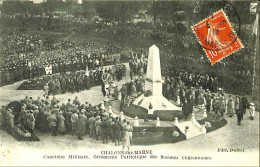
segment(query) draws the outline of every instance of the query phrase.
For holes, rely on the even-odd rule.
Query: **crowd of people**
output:
[[[187,71],[182,70],[181,72],[176,71],[174,72],[168,69],[163,69],[162,74],[164,79],[163,90],[163,94],[167,99],[172,100],[182,107],[182,111],[185,117],[186,121],[193,111],[194,107],[205,108],[208,113],[213,111],[216,120],[219,116],[221,120],[225,112],[229,117],[233,117],[236,113],[238,120],[238,124],[240,125],[244,114],[245,116],[246,109],[250,109],[250,119],[254,119],[254,103],[249,103],[246,97],[237,95],[235,100],[231,95],[227,97],[224,93],[223,88],[220,88],[219,82],[217,78],[208,74],[205,75],[199,74],[196,75]],[[131,98],[135,98],[137,94],[144,93],[144,83],[145,81],[143,77],[145,69],[143,65],[145,62],[140,53],[139,55],[133,56],[129,63],[130,67],[130,74],[132,81],[127,83],[123,85],[120,92],[122,96],[122,101],[129,103]],[[136,75],[134,78],[131,75]]]
[[[0,85],[2,86],[14,83],[21,80],[34,78],[40,76],[47,74],[60,73],[64,73],[68,71],[72,72],[80,70],[85,70],[87,65],[90,71],[91,70],[104,65],[112,64],[120,62],[120,60],[127,58],[128,49],[113,45],[100,45],[92,43],[84,43],[80,46],[76,46],[73,42],[63,39],[52,38],[38,35],[13,34],[9,34],[1,39],[2,46],[1,44],[1,62],[0,66],[1,70],[0,77],[1,75]]]
[[[19,130],[26,131],[33,133],[35,129],[45,132],[51,132],[52,136],[70,134],[74,136],[77,136],[79,140],[82,140],[85,135],[89,135],[89,137],[102,141],[105,145],[110,139],[117,146],[121,145],[129,148],[130,145],[132,145],[132,133],[133,129],[129,121],[127,121],[123,113],[118,116],[114,115],[111,106],[105,108],[105,102],[103,101],[98,105],[95,106],[88,102],[82,103],[76,96],[74,100],[68,99],[67,104],[63,103],[61,105],[54,95],[52,99],[48,96],[45,98],[39,98],[35,99],[26,96],[25,98],[19,101],[21,108],[21,112],[13,111],[14,109],[3,106],[0,113],[5,115],[5,122],[8,122],[8,125],[12,127],[19,127]],[[3,121],[1,119],[1,124]]]
[[[126,57],[134,61],[130,63],[130,67],[139,65],[133,69],[131,74],[134,74],[141,69],[146,68],[144,58],[147,54],[142,49],[140,53],[136,52],[131,49],[112,45],[97,45],[92,43],[88,43],[77,46],[72,42],[67,40],[63,40],[37,35],[27,35],[18,33],[16,34],[8,34],[1,39],[2,46],[1,49],[1,53],[4,58],[1,65],[1,86],[25,79],[32,78],[46,74],[46,67],[52,67],[52,73],[56,73],[77,70],[83,70],[88,63],[90,69],[106,64],[109,62],[116,62],[118,57]],[[163,58],[162,62],[174,61],[176,65],[171,69],[172,71],[181,72],[180,67],[196,76],[199,72],[202,75],[208,75],[216,77],[222,82],[223,88],[231,93],[236,93],[249,94],[251,89],[248,85],[252,85],[253,68],[251,68],[254,62],[251,55],[254,55],[254,51],[248,42],[248,40],[244,41],[247,47],[237,54],[242,55],[249,54],[242,59],[237,56],[230,57],[230,60],[225,60],[218,63],[212,67],[209,65],[208,58],[197,48],[191,49],[190,45],[195,47],[200,46],[189,34],[172,38],[169,36],[176,36],[176,34],[165,32],[160,32],[158,36],[167,41],[168,39],[172,41],[172,43],[165,43],[169,50],[161,52],[162,58]],[[242,92],[237,89],[235,84],[239,84],[241,88]],[[226,82],[226,78],[230,78],[230,82]],[[212,70],[217,70],[221,72],[216,73]],[[232,77],[224,73],[228,72]],[[132,57],[138,56],[133,60]],[[235,69],[233,68],[235,63],[236,65]],[[176,41],[184,41],[180,43]],[[186,54],[189,56],[182,56]]]
[[[199,74],[195,75],[186,71],[181,72],[179,73],[175,73],[175,77],[169,77],[169,75],[172,76],[170,71],[165,71],[165,74],[168,74],[163,85],[163,94],[167,99],[171,99],[177,102],[177,104],[181,105],[184,116],[185,114],[185,119],[187,119],[193,111],[194,106],[201,108],[199,109],[205,108],[207,113],[212,112],[216,115],[215,119],[219,116],[221,120],[225,113],[231,118],[235,113],[237,116],[239,125],[241,124],[241,120],[247,109],[254,105],[254,104],[248,102],[248,99],[244,96],[239,96],[237,95],[235,99],[230,95],[227,97],[224,92],[223,88],[221,88],[218,82],[217,78],[211,77],[208,74],[204,75]],[[250,118],[254,118],[254,112],[250,112]]]

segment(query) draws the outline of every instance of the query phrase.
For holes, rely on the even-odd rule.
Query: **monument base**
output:
[[[155,112],[153,111],[168,110],[176,110],[181,111],[181,108],[174,105],[168,101],[165,97],[161,95],[162,96],[149,96],[147,97],[143,94],[138,97],[137,97],[133,103],[133,104],[141,107],[147,110],[148,110],[148,114],[152,114]]]

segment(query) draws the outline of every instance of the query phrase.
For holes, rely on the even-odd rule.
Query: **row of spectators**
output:
[[[87,75],[86,72],[87,71],[68,72],[66,74],[60,75],[58,74],[50,76],[48,81],[47,82],[44,86],[43,90],[44,90],[46,96],[49,95],[54,95],[62,93],[63,94],[67,92],[72,92],[70,93],[78,92],[84,90],[88,90],[92,87],[100,85],[102,85],[105,83],[106,75],[110,75],[112,80],[110,81],[112,82],[117,78],[118,81],[122,79],[123,76],[125,76],[126,69],[125,65],[121,64],[122,65],[118,65],[111,67],[113,68],[99,69],[91,70]],[[104,97],[106,94],[105,92]],[[116,69],[114,70],[111,69]]]
[[[94,106],[90,103],[86,102],[81,104],[80,100],[76,97],[72,102],[69,98],[67,103],[58,104],[59,102],[54,95],[51,100],[48,95],[46,98],[42,99],[39,97],[36,99],[25,97],[25,99],[19,101],[16,107],[20,105],[20,110],[15,110],[14,108],[10,108],[2,107],[1,114],[3,114],[7,117],[2,117],[1,123],[5,122],[9,126],[13,128],[18,128],[20,131],[33,133],[35,128],[41,131],[46,132],[51,132],[53,136],[69,134],[77,136],[79,140],[82,140],[85,135],[89,135],[91,138],[95,138],[97,140],[101,140],[104,144],[111,140],[115,143],[116,146],[120,145],[120,143],[124,146],[130,146],[132,137],[132,133],[133,129],[129,121],[127,121],[123,113],[118,116],[114,115],[111,106],[106,108],[104,102],[98,105]]]
[[[119,81],[120,80],[125,76],[126,76],[126,68],[125,64],[117,64],[113,66],[105,68],[96,68],[92,70],[82,70],[73,72],[59,73],[54,74],[50,75],[46,75],[39,77],[34,78],[24,82],[16,89],[21,90],[43,90],[45,96],[51,95],[62,94],[69,92],[74,93],[74,92],[78,92],[84,90],[88,90],[92,87],[100,85],[108,84],[111,85],[115,80]],[[107,80],[108,75],[110,80]],[[105,92],[104,97],[106,94],[106,90],[104,90]]]

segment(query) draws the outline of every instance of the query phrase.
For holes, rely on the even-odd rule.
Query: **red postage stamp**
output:
[[[225,57],[237,51],[242,48],[243,48],[243,46],[236,33],[232,28],[232,27],[228,19],[223,10],[221,10],[216,13],[197,24],[193,26],[192,27],[192,28],[194,32],[197,36],[199,40],[199,41],[210,60],[212,65],[213,65],[220,60]]]

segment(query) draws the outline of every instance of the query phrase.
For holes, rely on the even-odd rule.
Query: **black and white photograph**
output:
[[[0,166],[259,166],[259,1],[250,0],[139,0],[0,0]]]

